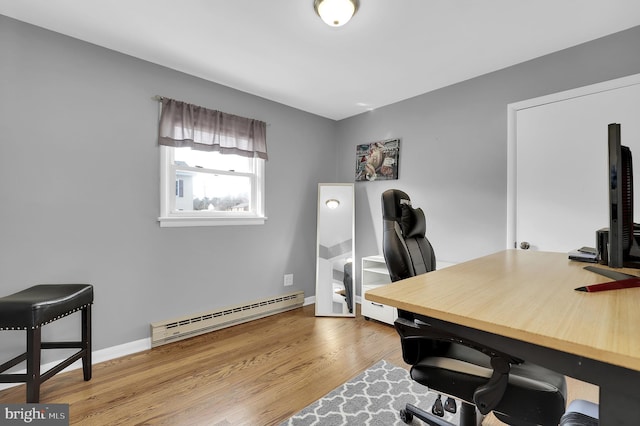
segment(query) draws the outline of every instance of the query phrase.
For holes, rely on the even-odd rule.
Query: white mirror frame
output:
[[[355,200],[353,183],[319,183],[318,189],[316,272],[315,315],[321,316],[355,317],[356,308],[355,303],[355,282],[354,271],[355,249]],[[345,288],[344,281],[344,266],[351,261],[351,283],[350,288]],[[335,206],[331,209],[327,204]]]

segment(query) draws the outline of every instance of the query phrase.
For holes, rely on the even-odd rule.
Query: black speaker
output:
[[[605,265],[609,264],[608,259],[608,244],[609,228],[603,228],[596,231],[596,239],[597,257],[598,263]]]

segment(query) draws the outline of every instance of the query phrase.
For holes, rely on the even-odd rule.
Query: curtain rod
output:
[[[154,100],[160,102],[164,99],[165,99],[165,97],[158,95],[156,95],[151,98]],[[269,127],[271,124],[269,122],[265,122],[265,124]],[[166,99],[170,99],[172,98],[168,98]],[[260,120],[258,121],[262,121],[264,120]],[[183,102],[182,100],[181,102]],[[203,108],[205,108],[204,106]]]

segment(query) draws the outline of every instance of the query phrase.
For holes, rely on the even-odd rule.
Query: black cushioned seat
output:
[[[529,424],[556,425],[564,412],[566,389],[565,377],[535,364],[523,363],[511,365],[508,375],[508,381],[502,397],[492,410],[495,416],[508,424]],[[426,356],[412,366],[411,377],[419,383],[426,384],[444,394],[452,395],[473,405],[476,390],[487,383],[493,372],[490,356],[463,345],[452,345],[435,355]],[[520,419],[530,419],[530,423]]]
[[[44,284],[34,286],[11,295],[0,298],[0,330],[27,330],[27,351],[0,366],[0,373],[26,360],[27,365],[27,374],[0,374],[0,383],[14,383],[23,382],[27,384],[27,403],[39,403],[39,390],[42,383],[77,360],[82,359],[84,379],[89,381],[91,377],[91,306],[94,297],[92,284]],[[41,326],[76,312],[82,311],[82,341],[66,342],[41,342]],[[79,348],[77,352],[43,374],[40,374],[41,349],[68,349]]]
[[[34,286],[14,294],[0,298],[0,329],[24,329],[38,327],[74,312],[93,302],[93,286],[86,284],[45,284]]]

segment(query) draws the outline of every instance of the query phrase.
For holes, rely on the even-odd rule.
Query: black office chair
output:
[[[457,336],[431,329],[427,318],[399,309],[395,326],[401,338],[404,361],[411,365],[411,377],[416,381],[436,391],[461,401],[460,407],[449,397],[444,404],[439,396],[430,413],[408,403],[400,413],[402,420],[409,424],[414,416],[431,425],[441,426],[450,424],[443,420],[444,411],[460,411],[460,426],[477,426],[476,408],[483,415],[493,411],[496,417],[507,424],[520,426],[537,425],[557,425],[565,409],[566,385],[564,376],[492,349],[479,342],[468,341]],[[425,236],[426,222],[422,209],[413,209],[409,196],[401,190],[391,189],[382,193],[383,229],[383,252],[392,282],[435,270],[435,256],[433,248]]]

